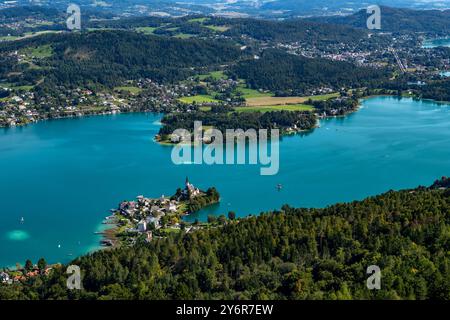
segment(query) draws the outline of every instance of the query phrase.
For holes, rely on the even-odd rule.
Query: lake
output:
[[[439,38],[437,39],[429,39],[424,41],[422,47],[422,48],[426,48],[445,47],[450,47],[450,38]]]
[[[173,194],[178,187],[183,187],[186,176],[200,189],[215,186],[221,194],[221,203],[185,218],[190,221],[197,219],[204,220],[210,214],[225,214],[231,210],[242,216],[280,208],[284,204],[300,207],[322,207],[338,202],[360,199],[392,189],[413,188],[419,185],[430,185],[435,179],[450,174],[450,109],[448,105],[425,101],[415,101],[408,98],[376,97],[363,101],[361,110],[344,118],[333,118],[321,121],[321,127],[308,134],[284,137],[280,144],[280,172],[274,176],[260,176],[259,166],[249,165],[174,165],[171,161],[171,147],[160,145],[152,141],[160,126],[160,115],[148,114],[127,114],[45,121],[28,126],[0,130],[0,194],[2,205],[0,209],[0,266],[11,266],[28,258],[36,262],[38,258],[45,257],[48,262],[67,262],[79,255],[98,249],[99,236],[94,233],[103,229],[102,220],[120,201],[142,195],[153,197]],[[278,191],[276,185],[282,183],[283,189]]]

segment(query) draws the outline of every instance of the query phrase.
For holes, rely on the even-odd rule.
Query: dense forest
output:
[[[421,87],[419,89],[415,89],[419,92],[419,97],[427,99],[432,99],[438,101],[450,101],[450,79],[446,79],[444,80],[435,82],[425,86]]]
[[[279,128],[281,133],[288,128],[295,126],[299,129],[306,130],[312,129],[316,124],[316,118],[314,114],[310,112],[290,111],[279,111],[260,113],[262,112],[213,112],[196,111],[182,114],[171,114],[165,115],[161,121],[163,125],[158,133],[163,136],[171,135],[177,129],[183,128],[191,132],[193,131],[195,121],[201,121],[203,126],[211,126],[225,133],[227,129],[240,129],[244,130],[253,129],[268,129]]]
[[[358,107],[359,104],[358,97],[347,97],[343,96],[345,97],[340,97],[335,99],[321,100],[314,100],[310,99],[305,102],[305,104],[311,105],[315,107],[315,112],[324,115],[328,116],[333,115],[344,115],[351,112],[355,111]]]
[[[382,21],[382,31],[399,32],[425,32],[441,34],[447,36],[450,31],[450,10],[415,10],[403,8],[394,8],[383,6],[381,7]],[[352,15],[346,16],[335,16],[310,18],[309,20],[325,23],[330,23],[349,26],[350,27],[365,29],[367,28],[367,19],[370,15],[364,9]]]
[[[220,193],[215,189],[217,188],[211,187],[206,192],[204,196],[190,198],[188,204],[188,212],[193,213],[198,211],[206,206],[219,202],[220,198]],[[178,194],[178,189],[177,192],[176,197]]]
[[[191,233],[181,233],[147,243],[138,243],[134,246],[101,251],[77,259],[71,263],[81,267],[83,291],[67,291],[65,267],[56,267],[49,276],[38,276],[20,284],[0,285],[0,299],[235,299],[450,299],[449,241],[450,219],[450,195],[447,179],[435,182],[432,188],[420,187],[414,190],[392,191],[360,201],[338,204],[322,209],[295,209],[285,205],[278,211],[236,220],[219,219],[214,226]],[[381,290],[368,290],[366,268],[371,265],[378,265],[381,269]]]
[[[247,84],[252,88],[274,91],[281,95],[303,95],[309,89],[324,87],[329,87],[338,90],[343,87],[355,87],[369,86],[367,87],[380,86],[388,79],[388,73],[384,70],[360,67],[354,65],[346,62],[332,61],[324,59],[313,59],[292,55],[279,50],[266,50],[259,59],[249,60],[242,61],[230,70],[230,76],[237,78],[245,79]]]
[[[139,27],[158,27],[158,29],[153,31],[156,34],[172,34],[176,28],[176,33],[181,33],[199,35],[204,35],[211,34],[212,30],[207,26],[222,26],[227,28],[221,34],[235,39],[239,39],[243,36],[247,36],[262,41],[300,41],[315,44],[323,43],[325,45],[331,43],[353,43],[367,37],[366,31],[361,30],[341,25],[333,25],[296,19],[282,21],[235,18],[233,19],[218,17],[189,16],[178,18],[156,17],[144,17],[126,18],[115,20],[106,20],[92,21],[88,22],[88,27],[99,28],[110,28],[133,29]]]
[[[140,34],[133,32],[115,30],[80,33],[52,34],[19,41],[0,44],[0,53],[13,51],[28,47],[39,47],[50,45],[52,50],[51,56],[40,61],[40,68],[28,70],[22,77],[38,79],[45,76],[45,80],[42,86],[52,87],[56,85],[63,85],[69,88],[81,86],[87,87],[98,84],[109,87],[115,86],[126,80],[140,78],[149,78],[162,83],[180,81],[195,73],[194,68],[201,68],[213,65],[219,65],[238,60],[242,53],[239,47],[223,42],[211,42],[195,39],[180,39],[166,38]]]
[[[214,23],[226,25],[231,23],[232,27],[225,34],[231,36],[239,37],[243,35],[246,35],[258,40],[265,41],[269,40],[282,42],[287,41],[300,41],[310,43],[344,43],[355,42],[366,36],[366,32],[361,30],[356,30],[346,26],[336,25],[324,24],[297,19],[282,21],[274,21],[250,19],[236,19],[232,21],[226,19],[222,20],[218,19]]]

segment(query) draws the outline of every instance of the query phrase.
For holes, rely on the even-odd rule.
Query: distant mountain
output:
[[[438,1],[428,0],[389,0],[367,1],[330,0],[276,0],[263,4],[260,9],[263,11],[284,11],[284,14],[289,15],[304,16],[319,15],[342,14],[346,14],[353,13],[374,4],[400,8],[421,9],[450,9],[450,0],[442,0]]]
[[[381,7],[381,31],[398,32],[403,32],[407,31],[416,32],[432,32],[446,35],[450,33],[450,10],[441,11],[439,10],[416,10],[385,7]],[[348,16],[340,16],[318,17],[307,19],[318,22],[338,24],[358,28],[366,28],[366,22],[369,15],[365,10],[361,10],[358,12]]]
[[[315,16],[352,14],[375,3],[386,6],[416,9],[450,9],[450,0],[381,0],[373,1],[357,0],[353,1],[345,0],[106,0],[102,1],[90,0],[17,0],[16,4],[7,4],[0,0],[0,6],[20,6],[33,4],[46,6],[63,10],[67,7],[69,3],[75,2],[85,10],[92,10],[106,14],[111,14],[127,16],[143,16],[147,15],[178,16],[190,14],[211,14],[231,16],[255,16],[267,18],[281,18]]]

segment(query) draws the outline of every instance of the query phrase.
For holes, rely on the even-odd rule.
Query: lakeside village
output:
[[[159,198],[147,198],[141,195],[132,201],[124,201],[120,203],[117,209],[112,209],[113,214],[104,221],[105,224],[110,224],[115,226],[101,233],[105,237],[101,242],[102,246],[111,247],[122,245],[132,245],[139,239],[143,239],[148,242],[155,238],[159,238],[167,236],[170,232],[179,232],[183,230],[187,233],[202,227],[197,223],[188,226],[182,221],[182,217],[200,210],[205,207],[219,202],[221,196],[213,186],[205,191],[201,190],[190,183],[188,178],[186,178],[184,189],[178,188],[175,194],[171,197],[167,197],[163,195]]]
[[[107,230],[102,233],[104,237],[100,243],[105,247],[115,247],[121,245],[132,245],[139,239],[149,242],[153,239],[162,238],[166,237],[170,233],[183,231],[187,233],[202,228],[202,224],[196,223],[188,225],[182,221],[182,217],[195,212],[205,207],[219,202],[220,196],[214,187],[209,188],[204,192],[190,183],[188,178],[186,178],[184,189],[178,188],[174,196],[168,197],[163,195],[159,198],[147,198],[143,196],[138,196],[134,201],[124,201],[120,203],[117,209],[112,209],[113,215],[107,217],[104,223],[113,225],[113,227]],[[13,271],[8,268],[0,270],[0,284],[11,284],[17,282],[22,282],[35,277],[49,274],[53,268],[61,268],[61,264],[48,265],[45,260],[41,258],[36,265],[29,260],[27,260],[24,267],[18,263]]]
[[[185,187],[182,191],[180,188],[172,198],[163,197],[156,199],[145,198],[142,196],[138,196],[136,201],[125,201],[119,204],[118,209],[114,209],[114,214],[106,220],[110,223],[112,220],[116,220],[117,226],[112,229],[117,239],[107,241],[107,246],[119,244],[119,238],[124,239],[131,244],[135,242],[139,236],[143,238],[148,242],[157,237],[161,237],[168,232],[181,231],[183,227],[185,232],[190,232],[202,227],[197,224],[187,227],[179,221],[182,216],[190,212],[189,207],[195,212],[208,205],[219,202],[219,195],[215,188],[209,188],[205,193],[197,188],[186,179]],[[62,268],[61,264],[49,265],[42,257],[35,265],[29,260],[27,260],[24,267],[17,263],[15,271],[8,268],[0,270],[0,284],[10,284],[27,281],[29,279],[44,275],[47,276],[51,273],[53,269]],[[450,187],[450,177],[443,177],[435,181],[428,189],[441,190],[447,192]],[[235,216],[234,212],[229,212],[229,219],[234,220]],[[411,190],[410,193],[415,193],[417,190]],[[223,223],[219,217],[218,222]],[[423,186],[419,188],[427,188]]]

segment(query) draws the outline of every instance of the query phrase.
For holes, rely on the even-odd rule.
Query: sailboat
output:
[[[277,187],[278,191],[279,191],[284,187],[280,184],[278,184]]]
[[[24,217],[21,217],[20,222],[22,224],[24,224]]]

